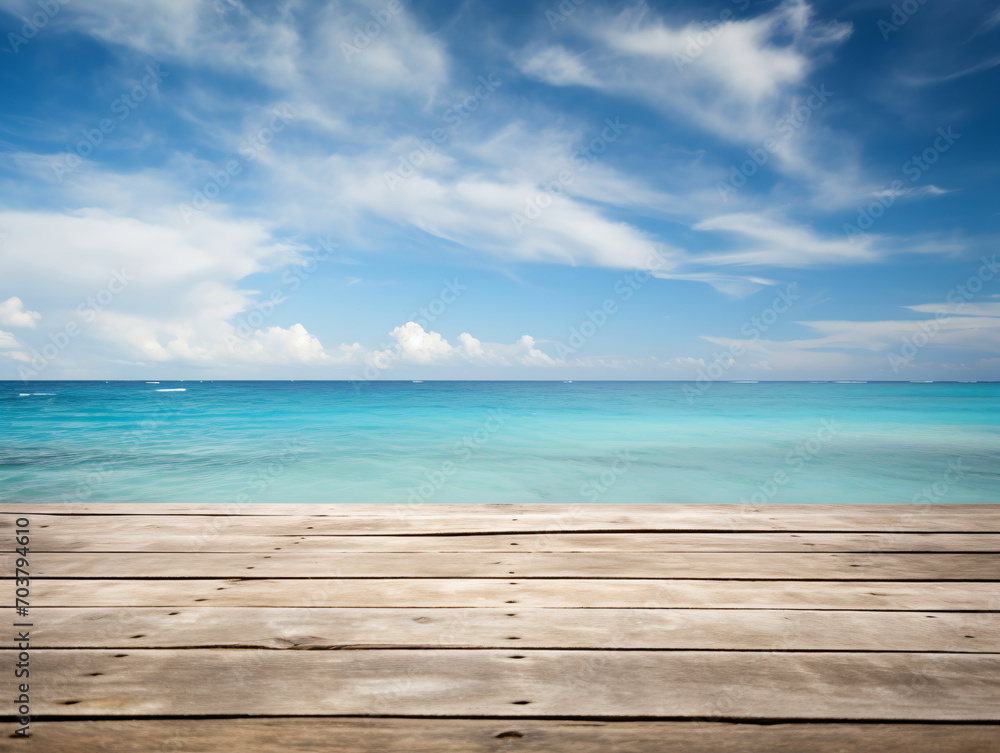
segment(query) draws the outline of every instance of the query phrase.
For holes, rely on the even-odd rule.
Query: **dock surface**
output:
[[[4,642],[2,751],[250,752],[327,751],[644,753],[650,751],[821,753],[837,751],[1000,752],[1000,505],[286,505],[22,504],[1,506],[7,631],[30,630],[30,739],[16,739],[16,642]],[[28,616],[13,613],[18,558],[31,575]],[[17,530],[28,529],[27,555],[17,552]]]

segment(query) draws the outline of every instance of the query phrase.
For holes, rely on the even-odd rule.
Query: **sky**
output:
[[[1000,266],[998,262],[1000,11],[989,2],[667,2],[410,0],[0,0],[0,379],[326,379],[983,380],[1000,378]]]

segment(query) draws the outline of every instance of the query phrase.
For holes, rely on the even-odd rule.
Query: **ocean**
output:
[[[1000,500],[1000,383],[846,383],[520,382],[378,381],[361,383],[310,381],[66,382],[0,382],[0,493],[7,502],[338,503],[986,503]]]

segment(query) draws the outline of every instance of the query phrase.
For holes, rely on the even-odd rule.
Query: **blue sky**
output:
[[[999,13],[993,3],[634,2],[254,2],[242,0],[0,0],[0,144],[0,379],[323,378],[612,379],[994,379],[1000,372],[1000,268],[997,264]]]

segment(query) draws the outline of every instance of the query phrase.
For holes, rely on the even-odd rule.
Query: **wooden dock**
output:
[[[1000,751],[1000,505],[591,505],[249,506],[32,504],[1,506],[8,605],[14,603],[17,519],[29,526],[30,616],[7,614],[0,751],[168,753],[314,751],[437,753],[641,753],[655,751],[802,753],[896,751],[923,753]],[[11,623],[30,621],[30,739],[15,739],[17,647]]]

